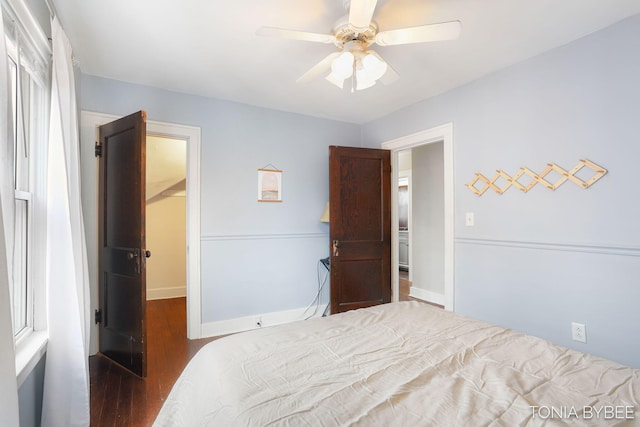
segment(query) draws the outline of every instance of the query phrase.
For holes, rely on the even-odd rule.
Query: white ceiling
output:
[[[354,93],[342,91],[321,78],[305,85],[295,83],[296,79],[336,48],[332,45],[255,36],[256,30],[263,25],[329,34],[336,20],[347,13],[339,0],[53,0],[61,21],[70,39],[82,71],[87,74],[264,107],[357,123],[365,123],[478,78],[489,73],[569,42],[640,12],[639,0],[379,0],[374,16],[380,30],[392,29],[455,20],[461,21],[462,31],[459,40],[375,48],[398,72],[400,80],[388,86],[378,84],[372,88]]]

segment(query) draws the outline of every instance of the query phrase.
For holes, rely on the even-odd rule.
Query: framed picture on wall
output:
[[[258,202],[282,202],[282,171],[275,169],[258,169]]]

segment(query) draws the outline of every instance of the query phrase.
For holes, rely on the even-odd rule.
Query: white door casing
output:
[[[201,129],[197,127],[152,121],[147,121],[147,134],[185,140],[187,144],[186,187],[187,249],[187,338],[196,339],[201,338],[201,289],[200,266],[200,163]],[[98,223],[98,163],[94,156],[94,147],[99,126],[119,118],[119,116],[93,112],[81,111],[81,153],[82,205],[84,213],[88,256],[91,296],[91,319],[98,306],[98,283],[97,256],[98,242],[97,237]],[[97,350],[98,329],[92,321],[90,354],[95,354]]]
[[[445,238],[444,249],[444,282],[444,308],[449,311],[454,311],[454,240],[455,236],[454,227],[454,176],[453,153],[453,122],[442,125],[381,143],[381,147],[392,151],[391,161],[392,165],[392,183],[398,183],[398,167],[397,152],[423,145],[442,141],[444,153],[444,199],[445,213],[444,234]],[[399,275],[398,268],[399,262],[397,250],[398,244],[398,220],[397,216],[398,206],[397,191],[392,191],[391,199],[392,207],[392,295],[392,300],[397,302],[399,295]]]

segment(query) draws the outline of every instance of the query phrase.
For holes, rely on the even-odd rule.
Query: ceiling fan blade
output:
[[[458,38],[460,33],[461,27],[460,21],[451,21],[449,22],[439,23],[401,29],[383,31],[377,34],[375,40],[376,44],[383,46],[406,44],[415,43],[436,41],[451,40]]]
[[[366,52],[374,55],[381,61],[387,64],[387,69],[383,76],[377,80],[386,85],[391,84],[399,80],[400,76],[387,61],[382,58],[378,53],[372,50]]]
[[[331,65],[333,60],[339,56],[343,52],[334,52],[326,57],[310,69],[304,74],[299,78],[297,79],[296,83],[307,83],[321,75],[331,69]]]
[[[336,39],[334,35],[323,34],[292,30],[273,27],[262,27],[257,30],[256,34],[260,36],[276,37],[297,40],[325,43],[334,43]]]
[[[349,23],[355,30],[365,30],[369,28],[377,2],[377,0],[350,0],[349,17]]]

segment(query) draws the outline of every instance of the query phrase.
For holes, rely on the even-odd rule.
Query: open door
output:
[[[96,322],[100,322],[99,352],[139,376],[146,377],[146,259],[150,254],[145,247],[145,184],[146,112],[141,111],[101,126],[99,132],[99,142],[96,146],[96,155],[100,157],[99,210],[100,214],[99,223],[100,297],[99,310],[96,314]]]
[[[391,227],[390,186],[391,182],[390,151],[386,150],[330,146],[330,220],[331,266],[331,312],[334,313],[391,302]]]

